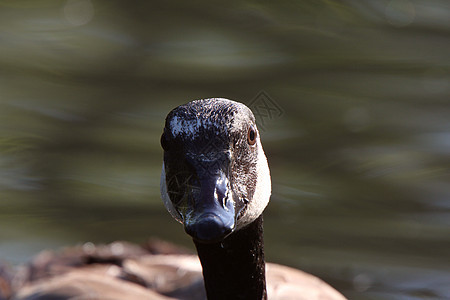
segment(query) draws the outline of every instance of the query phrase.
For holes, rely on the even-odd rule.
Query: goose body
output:
[[[164,152],[164,159],[161,177],[161,192],[164,204],[171,215],[184,226],[185,230],[193,239],[198,255],[187,254],[170,245],[159,242],[154,246],[145,248],[125,243],[98,246],[90,245],[66,250],[60,253],[46,252],[39,255],[27,266],[12,275],[0,268],[0,290],[7,299],[206,299],[345,299],[342,295],[318,278],[298,270],[264,262],[263,227],[262,213],[269,201],[271,190],[270,173],[253,114],[244,104],[225,99],[213,98],[193,101],[172,110],[167,116],[161,142]],[[2,278],[5,283],[1,288]]]

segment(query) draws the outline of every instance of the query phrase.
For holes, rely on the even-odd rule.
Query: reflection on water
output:
[[[273,176],[273,197],[265,215],[268,259],[303,269],[323,278],[353,299],[450,298],[450,265],[447,258],[450,245],[450,129],[450,39],[450,6],[447,1],[315,1],[291,2],[284,6],[268,3],[232,1],[223,6],[206,2],[188,5],[183,2],[160,3],[115,1],[105,2],[82,0],[54,1],[0,1],[0,88],[0,258],[16,263],[26,261],[39,250],[90,241],[106,242],[118,239],[140,242],[153,235],[190,247],[191,241],[165,211],[159,197],[159,176],[162,156],[159,139],[166,113],[176,106],[193,99],[216,96],[234,99],[249,104],[262,89],[283,114],[278,118],[266,118],[262,135]]]

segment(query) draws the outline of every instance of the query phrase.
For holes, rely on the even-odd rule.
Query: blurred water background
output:
[[[352,299],[450,299],[450,0],[338,1],[192,1],[0,0],[0,259],[15,264],[27,262],[37,251],[92,241],[102,243],[120,239],[143,243],[148,237],[158,237],[192,248],[192,242],[165,210],[158,195],[162,153],[159,142],[165,116],[173,107],[197,98],[226,97],[254,106],[263,122],[262,139],[272,172],[273,196],[265,215],[266,259],[305,270],[322,278]],[[272,105],[276,113],[263,107],[261,103]]]

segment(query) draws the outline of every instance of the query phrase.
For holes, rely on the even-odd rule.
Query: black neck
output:
[[[208,300],[229,299],[237,299],[256,300],[267,299],[265,284],[265,269],[263,237],[263,219],[261,214],[255,221],[244,228],[233,233],[220,243],[204,244],[194,240],[203,269],[203,274]]]

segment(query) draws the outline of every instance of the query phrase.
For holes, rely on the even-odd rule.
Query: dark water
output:
[[[159,197],[159,177],[162,154],[159,141],[165,115],[175,106],[197,98],[224,97],[244,102],[256,110],[263,127],[262,137],[272,172],[274,194],[265,214],[267,260],[300,268],[324,279],[352,299],[449,299],[450,293],[450,1],[288,1],[281,3],[246,1],[211,2],[207,1],[159,3],[147,1],[30,0],[26,1],[0,1],[0,258],[17,264],[26,261],[39,250],[86,242],[108,242],[119,239],[140,242],[153,235],[189,247],[191,242],[182,229],[165,211]]]

